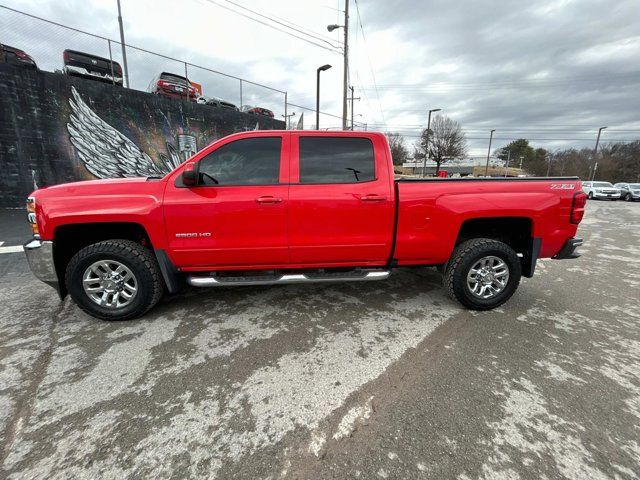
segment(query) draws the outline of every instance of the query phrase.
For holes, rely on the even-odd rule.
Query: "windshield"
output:
[[[599,188],[604,188],[613,187],[613,185],[611,183],[607,182],[594,182],[593,186]]]
[[[640,189],[640,183],[636,183],[632,184],[629,184],[629,187],[633,189]]]

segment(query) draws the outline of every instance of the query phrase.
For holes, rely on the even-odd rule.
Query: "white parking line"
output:
[[[23,251],[23,247],[19,245],[17,246],[11,246],[1,247],[0,245],[0,254],[14,253],[18,253]]]

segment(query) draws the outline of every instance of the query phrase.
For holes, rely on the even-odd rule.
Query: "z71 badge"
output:
[[[575,184],[568,183],[564,183],[562,184],[551,184],[550,188],[553,190],[558,190],[556,189],[565,190],[571,190],[575,189]]]

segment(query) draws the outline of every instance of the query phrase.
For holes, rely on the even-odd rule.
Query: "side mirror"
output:
[[[198,174],[194,167],[194,163],[190,163],[185,166],[185,168],[182,173],[182,182],[185,186],[190,187],[196,186],[198,183]]]

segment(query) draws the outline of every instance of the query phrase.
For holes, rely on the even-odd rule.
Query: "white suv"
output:
[[[589,199],[606,199],[617,200],[621,198],[621,189],[614,187],[610,182],[593,181],[595,182],[588,181],[586,182],[582,182],[582,189],[587,195]]]

